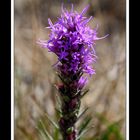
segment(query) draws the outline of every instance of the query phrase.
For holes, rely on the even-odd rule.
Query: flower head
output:
[[[61,110],[61,115],[59,123],[59,126],[62,133],[63,137],[64,140],[75,140],[79,137],[78,136],[77,130],[75,124],[78,120],[80,106],[81,102],[81,98],[88,92],[88,90],[84,91],[83,89],[85,85],[86,85],[88,81],[87,75],[93,75],[94,73],[95,75],[95,70],[92,65],[96,62],[97,55],[96,57],[96,52],[94,49],[95,45],[95,41],[96,41],[103,38],[97,38],[97,31],[98,25],[96,29],[92,29],[88,26],[88,22],[92,19],[92,17],[88,18],[84,16],[88,8],[87,6],[81,13],[79,13],[73,10],[73,5],[71,11],[68,11],[62,7],[62,12],[61,16],[56,23],[53,24],[51,20],[49,18],[48,21],[50,26],[48,28],[51,30],[48,41],[41,41],[39,42],[42,47],[47,48],[48,48],[49,51],[54,53],[58,58],[58,59],[57,63],[53,65],[57,70],[58,75],[62,83],[61,84],[57,84],[56,87],[58,90],[60,94],[62,103]],[[88,74],[86,75],[82,75],[84,74]]]
[[[48,19],[48,21],[50,26],[48,27],[51,31],[50,36],[49,34],[49,38],[48,42],[40,41],[41,46],[49,49],[49,51],[54,53],[58,56],[57,70],[65,75],[77,74],[75,73],[79,72],[79,70],[90,75],[95,74],[95,69],[93,69],[93,65],[96,61],[96,53],[94,49],[95,43],[96,40],[101,39],[97,37],[97,28],[93,29],[92,29],[87,25],[88,23],[92,18],[93,17],[88,18],[84,16],[88,8],[87,6],[80,14],[76,12],[73,11],[73,5],[72,8],[70,12],[65,9],[62,6],[62,12],[61,16],[55,24],[54,25],[50,19]]]

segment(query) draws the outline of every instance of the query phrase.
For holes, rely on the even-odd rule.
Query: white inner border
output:
[[[129,140],[129,0],[126,0],[126,140]]]
[[[11,140],[14,140],[14,0],[11,0]],[[126,140],[129,140],[129,0],[126,0]]]
[[[14,0],[11,0],[11,140],[14,140]]]

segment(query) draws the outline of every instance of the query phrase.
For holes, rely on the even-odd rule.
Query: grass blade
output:
[[[89,108],[87,108],[83,110],[80,114],[77,120],[79,120],[86,112]]]
[[[58,125],[47,115],[49,114],[45,114],[45,115],[52,125],[57,129],[59,129]]]
[[[78,136],[76,140],[80,140],[80,138],[86,134],[91,128],[93,128],[93,126],[91,127],[87,127],[89,128],[84,129]]]
[[[85,91],[81,96],[82,99],[89,91],[89,89]]]
[[[79,133],[77,134],[81,135],[81,134],[86,128],[91,121],[92,119],[92,117],[89,117],[85,119],[85,120],[81,125],[79,129]]]
[[[53,138],[46,129],[41,119],[39,122],[39,124],[38,128],[42,136],[43,133],[46,137],[47,139],[48,140],[53,140]]]

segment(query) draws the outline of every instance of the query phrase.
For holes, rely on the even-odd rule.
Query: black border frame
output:
[[[5,0],[7,1],[1,1],[1,9],[0,7],[1,12],[0,12],[2,17],[1,18],[1,25],[0,27],[2,32],[0,32],[0,42],[2,43],[0,49],[0,68],[1,72],[0,85],[0,122],[0,139],[6,140],[10,140],[11,138],[11,1],[9,0]]]

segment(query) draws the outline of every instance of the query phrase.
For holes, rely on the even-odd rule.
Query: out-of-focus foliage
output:
[[[87,127],[91,121],[92,117],[90,115],[82,120],[82,122],[79,127],[79,133],[77,139],[78,140],[110,140],[124,140],[124,137],[120,131],[120,128],[122,124],[122,120],[120,120],[116,122],[110,122],[101,114],[96,115],[94,117],[96,116],[99,121],[101,126],[104,126],[104,130],[100,131],[101,132],[97,135],[98,134],[93,134],[90,136],[88,136],[88,134],[92,128],[93,130],[97,128],[94,128],[94,126],[90,127],[87,128]],[[51,118],[51,122],[49,117],[50,124],[52,124],[53,128],[50,128],[48,131],[46,127],[45,128],[46,123],[46,119],[45,117],[43,118],[38,123],[38,124],[37,128],[40,133],[42,139],[43,137],[44,139],[45,140],[58,140],[62,139],[58,126],[57,128],[55,123],[55,126],[53,121],[53,124]],[[51,130],[52,130],[50,134],[50,132],[47,132]]]
[[[49,114],[50,118],[56,122],[58,120],[60,113],[54,108],[58,109],[59,103],[56,102],[57,94],[54,84],[60,82],[51,66],[56,62],[56,57],[51,54],[45,49],[40,48],[36,43],[39,38],[44,39],[48,39],[48,35],[49,31],[45,28],[49,25],[47,19],[51,18],[54,23],[60,14],[62,0],[15,0],[15,49],[14,47],[15,55],[15,95],[14,93],[15,101],[15,140],[41,140],[43,139],[39,134],[37,127],[38,125],[41,130],[45,127],[45,128],[49,134],[54,134],[53,136],[55,140],[61,139],[58,129],[54,129],[54,125],[50,122],[48,118],[44,116],[45,113]],[[95,27],[97,23],[99,26],[99,37],[109,34],[111,35],[109,37],[97,43],[96,47],[98,59],[96,66],[96,75],[90,78],[90,81],[87,88],[91,90],[88,93],[82,100],[81,112],[89,106],[89,110],[84,114],[88,115],[88,111],[92,117],[90,124],[94,127],[89,130],[81,140],[121,140],[125,139],[125,62],[125,0],[68,0],[64,2],[67,8],[71,8],[70,1],[74,4],[75,9],[80,12],[86,5],[91,4],[87,16],[94,16],[94,20],[90,24],[91,27]],[[80,118],[79,121],[78,126],[80,125],[84,118]],[[39,120],[43,121],[44,126],[40,124]]]

